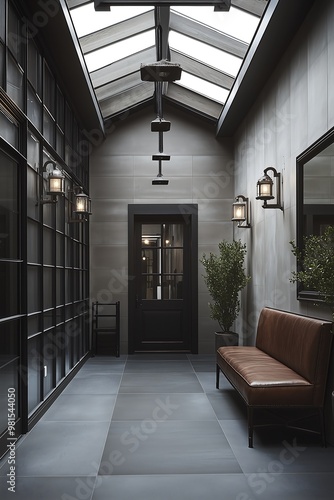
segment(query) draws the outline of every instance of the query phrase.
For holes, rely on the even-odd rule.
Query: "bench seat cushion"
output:
[[[247,404],[251,406],[307,406],[313,404],[313,398],[314,386],[307,380],[279,361],[275,359],[256,347],[248,346],[226,346],[218,349],[217,354],[217,364],[230,382],[238,391],[244,399]]]

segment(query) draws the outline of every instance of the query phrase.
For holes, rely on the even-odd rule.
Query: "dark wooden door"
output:
[[[131,315],[129,338],[129,352],[164,352],[168,351],[189,352],[195,352],[193,334],[197,338],[197,325],[194,329],[194,320],[193,315],[197,313],[194,309],[193,298],[193,267],[192,237],[193,229],[190,215],[168,213],[156,214],[138,214],[134,216],[133,240],[132,242],[134,279],[128,281],[133,293],[129,293],[129,321]]]

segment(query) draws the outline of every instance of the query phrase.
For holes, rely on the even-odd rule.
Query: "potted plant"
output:
[[[321,235],[312,235],[304,237],[304,247],[302,250],[297,247],[294,241],[290,241],[292,248],[292,253],[296,256],[298,264],[300,265],[300,270],[292,273],[291,282],[298,282],[302,283],[306,290],[314,291],[318,292],[319,299],[329,307],[334,321],[334,226],[328,226]]]
[[[210,252],[208,258],[205,253],[200,260],[204,267],[205,271],[204,280],[211,296],[212,300],[209,304],[211,318],[218,321],[221,331],[216,332],[216,349],[222,345],[238,345],[238,335],[236,332],[231,332],[231,328],[240,310],[240,302],[239,293],[246,285],[251,277],[246,275],[244,267],[244,261],[246,253],[246,245],[239,240],[231,242],[223,241],[218,244],[219,254],[217,255]]]

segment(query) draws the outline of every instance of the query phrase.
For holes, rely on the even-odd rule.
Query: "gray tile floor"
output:
[[[222,375],[220,391],[215,389],[215,365],[213,356],[179,355],[142,355],[115,357],[97,357],[89,359],[58,399],[32,430],[18,441],[16,451],[16,493],[8,491],[7,476],[9,465],[6,457],[0,462],[0,499],[33,500],[172,500],[210,500],[217,498],[228,500],[315,500],[333,499],[334,447],[322,448],[317,440],[304,434],[295,435],[272,428],[255,432],[253,449],[247,448],[247,431],[245,407]]]

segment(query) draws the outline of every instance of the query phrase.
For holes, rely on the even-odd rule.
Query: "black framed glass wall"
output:
[[[21,361],[20,350],[22,310],[21,295],[21,283],[22,265],[20,241],[19,202],[19,163],[17,158],[0,149],[0,284],[0,343],[1,347],[0,364],[0,434],[4,435],[8,425],[8,395],[14,396],[16,405],[15,412],[17,433],[20,433],[21,419],[21,411],[18,398],[20,393],[20,379],[18,375]]]
[[[20,394],[20,413],[28,429],[62,382],[89,350],[89,224],[71,222],[70,196],[75,186],[82,186],[88,193],[89,159],[88,154],[83,154],[83,136],[79,122],[50,63],[45,56],[43,46],[38,35],[32,37],[23,27],[26,14],[17,10],[18,1],[0,0],[0,259],[1,294],[0,315],[0,373],[3,384],[15,387]],[[65,175],[65,195],[58,197],[57,203],[42,203],[42,199],[48,198],[43,164],[51,159]],[[5,438],[6,422],[0,412],[0,438]],[[0,440],[0,456],[3,451]],[[5,393],[1,385],[1,395]]]

